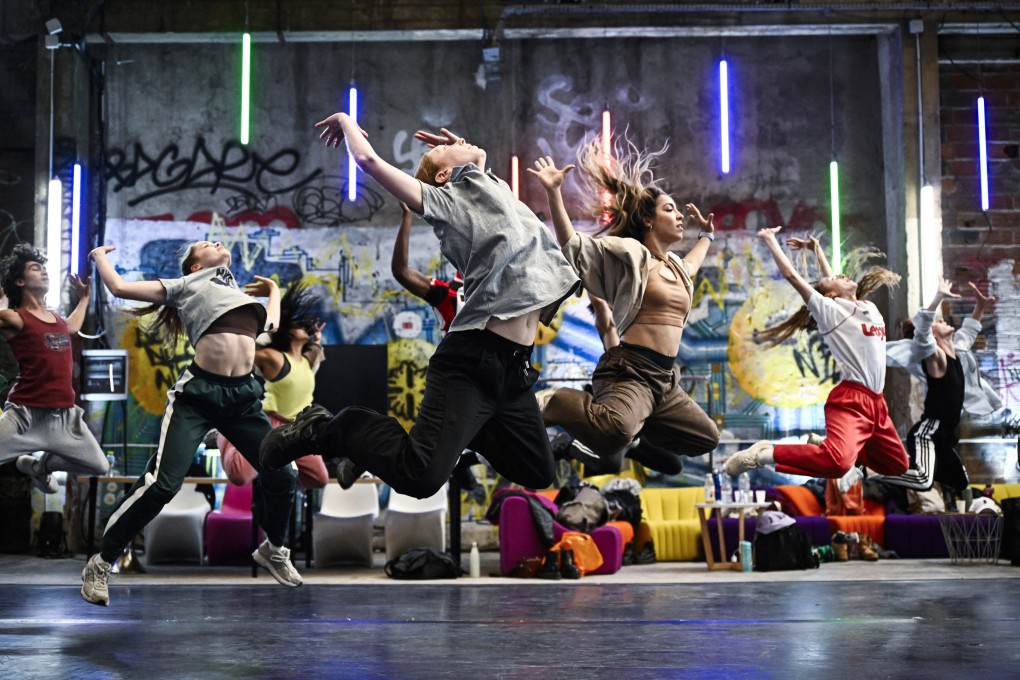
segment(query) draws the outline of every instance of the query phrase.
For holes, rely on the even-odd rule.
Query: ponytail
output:
[[[183,322],[176,307],[155,303],[145,307],[130,310],[130,314],[142,317],[156,312],[156,317],[143,330],[152,335],[158,335],[157,331],[161,328],[163,329],[163,345],[175,349],[181,337],[187,333]],[[191,267],[195,260],[193,250],[195,244],[190,244],[183,255],[181,262],[181,269],[182,275],[186,276],[191,273]]]

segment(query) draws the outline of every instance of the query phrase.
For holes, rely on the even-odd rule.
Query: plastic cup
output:
[[[766,502],[766,490],[755,490],[754,493],[755,498],[755,502],[759,504]]]
[[[966,512],[966,501],[961,499],[956,501],[957,512],[962,514]]]

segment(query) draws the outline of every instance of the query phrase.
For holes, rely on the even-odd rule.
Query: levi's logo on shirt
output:
[[[861,324],[861,327],[864,335],[870,337],[879,337],[886,338],[886,330],[884,326]]]

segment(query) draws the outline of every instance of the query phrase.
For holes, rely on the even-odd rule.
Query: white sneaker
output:
[[[855,484],[863,478],[863,472],[861,468],[857,466],[854,466],[840,478],[837,484],[840,494],[845,494]]]
[[[112,565],[103,561],[99,553],[95,553],[88,561],[83,569],[81,595],[85,601],[102,606],[109,606],[108,580]]]
[[[538,403],[540,410],[544,412],[546,406],[551,398],[560,388],[555,387],[551,387],[540,390],[535,393],[536,400]]]
[[[280,584],[290,587],[297,587],[303,585],[303,579],[294,567],[290,560],[290,551],[287,547],[272,548],[267,538],[252,554],[253,558],[258,565],[266,569]]]
[[[817,433],[812,432],[807,435],[806,443],[810,445],[820,446],[825,438]]]
[[[733,476],[737,476],[740,474],[762,466],[759,460],[759,454],[771,454],[774,448],[771,442],[763,440],[755,443],[749,448],[734,453],[726,462],[724,466],[726,474]]]
[[[31,455],[22,455],[17,458],[16,463],[16,468],[21,472],[29,476],[32,480],[34,485],[45,494],[52,494],[58,492],[59,486],[49,473],[38,473],[37,468],[38,459]]]

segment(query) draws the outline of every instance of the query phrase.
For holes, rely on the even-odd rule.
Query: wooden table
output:
[[[702,530],[702,536],[707,565],[710,571],[723,570],[742,571],[742,556],[734,563],[729,562],[726,558],[727,553],[724,538],[722,510],[736,510],[738,521],[738,544],[745,540],[744,520],[746,511],[768,508],[772,503],[732,503],[696,503]],[[714,558],[709,535],[708,521],[713,511],[717,514],[717,533],[721,560],[718,564]]]

